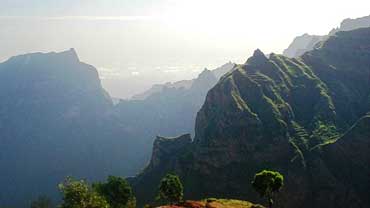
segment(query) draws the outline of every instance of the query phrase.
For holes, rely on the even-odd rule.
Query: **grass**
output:
[[[231,199],[224,199],[208,198],[199,201],[191,200],[186,200],[185,202],[177,204],[178,205],[171,205],[161,206],[158,208],[265,208],[264,206],[256,204],[246,201]]]
[[[246,201],[231,199],[223,199],[209,198],[202,201],[206,203],[206,207],[209,208],[263,208],[263,206],[254,204],[250,202]]]

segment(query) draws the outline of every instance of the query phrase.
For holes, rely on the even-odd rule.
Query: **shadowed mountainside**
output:
[[[40,195],[48,195],[54,199],[58,198],[56,185],[67,176],[72,176],[78,178],[85,178],[90,181],[102,180],[109,175],[119,175],[128,176],[136,174],[140,169],[144,167],[149,158],[154,136],[160,134],[177,134],[183,130],[189,132],[194,128],[195,116],[205,98],[207,91],[216,84],[217,80],[213,72],[206,70],[196,79],[194,79],[188,89],[165,88],[160,92],[153,94],[141,101],[123,101],[114,106],[108,93],[102,88],[97,71],[93,66],[81,62],[74,49],[58,53],[37,53],[15,56],[0,64],[0,166],[2,170],[0,198],[0,206],[10,206],[25,207],[32,199],[36,199]]]
[[[57,194],[56,184],[69,175],[90,180],[100,180],[110,174],[123,175],[135,173],[139,167],[131,161],[136,153],[135,149],[139,149],[134,140],[129,140],[134,137],[124,131],[119,123],[112,119],[111,114],[113,106],[111,99],[101,86],[97,71],[94,67],[80,62],[75,51],[71,50],[59,53],[39,53],[29,54],[13,57],[0,65],[0,165],[2,172],[0,180],[2,187],[0,194],[0,201],[2,206],[11,205],[24,207],[32,199],[45,194],[55,198]]]
[[[145,160],[141,159],[142,163],[150,160],[150,154],[153,142],[153,136],[158,135],[163,135],[165,136],[182,134],[186,132],[194,133],[195,117],[205,99],[208,90],[212,88],[223,74],[231,70],[234,64],[228,63],[212,71],[206,69],[195,79],[186,81],[182,81],[172,84],[166,84],[154,87],[150,90],[142,95],[146,95],[142,99],[136,100],[121,100],[115,107],[115,114],[118,120],[131,135],[135,135],[136,139],[141,142],[141,151],[146,154],[142,154]],[[188,83],[185,88],[182,84],[178,84],[184,82]]]

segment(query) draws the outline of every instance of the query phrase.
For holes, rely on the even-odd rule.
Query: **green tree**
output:
[[[93,189],[98,193],[105,198],[105,199],[109,204],[111,208],[135,208],[136,206],[136,200],[134,196],[133,192],[129,184],[124,178],[112,176],[109,176],[106,183],[101,183],[101,182],[93,184]]]
[[[160,182],[158,194],[157,199],[163,202],[169,203],[171,204],[180,202],[183,198],[183,186],[178,176],[173,174],[167,174]]]
[[[284,179],[283,175],[282,175],[278,172],[273,171],[269,170],[264,170],[260,172],[255,174],[254,180],[252,181],[252,185],[255,190],[259,193],[261,197],[265,197],[267,198],[269,203],[269,207],[271,208],[273,204],[273,194],[281,189],[283,185]]]
[[[63,196],[63,200],[60,208],[110,208],[107,202],[104,198],[94,191],[92,189],[86,182],[82,180],[78,181],[68,177],[64,182],[58,185],[58,187],[61,192]]]
[[[36,200],[31,202],[30,208],[52,208],[53,206],[52,202],[48,197],[44,196],[39,196]]]

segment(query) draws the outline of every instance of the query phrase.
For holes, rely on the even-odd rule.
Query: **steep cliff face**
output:
[[[370,170],[369,161],[370,163],[370,157],[369,153],[370,149],[370,117],[369,114],[359,119],[336,143],[325,145],[322,148],[322,157],[328,169],[336,179],[342,183],[343,188],[341,193],[343,197],[339,201],[338,203],[346,203],[352,207],[366,207],[370,205],[370,200],[368,196],[368,192],[370,189],[370,180],[369,176]],[[350,204],[351,200],[358,204]]]
[[[351,19],[353,18],[348,18],[343,20],[340,25],[340,27],[336,30],[344,31],[348,31],[357,29],[361,28],[365,28],[370,26],[370,15],[368,16],[367,16]],[[335,30],[334,31],[330,33],[332,34]]]
[[[368,200],[360,191],[369,190],[367,186],[361,186],[357,182],[365,179],[368,168],[363,165],[370,162],[366,152],[366,145],[370,137],[370,133],[363,120],[355,125],[361,129],[359,139],[365,147],[359,150],[358,157],[346,157],[348,163],[362,164],[355,166],[355,170],[361,172],[359,179],[354,179],[353,185],[343,179],[352,177],[345,172],[343,177],[335,173],[348,166],[337,167],[330,159],[335,157],[336,149],[345,148],[347,152],[352,150],[351,137],[348,131],[352,125],[369,111],[368,99],[370,92],[370,79],[369,75],[370,57],[370,29],[361,29],[353,31],[337,33],[322,44],[319,48],[296,59],[273,54],[268,59],[257,49],[254,54],[245,64],[236,66],[232,72],[221,78],[217,85],[208,92],[206,100],[197,115],[194,141],[185,147],[182,154],[174,156],[171,161],[175,160],[173,167],[166,166],[165,171],[173,171],[179,174],[184,182],[186,195],[190,198],[219,197],[246,198],[256,201],[260,200],[252,189],[250,183],[255,172],[265,168],[278,170],[285,175],[285,187],[276,202],[278,207],[346,207],[354,205],[365,207],[369,205]],[[135,190],[146,189],[146,183],[158,183],[157,179],[161,177],[158,173],[148,170],[133,181]],[[138,197],[139,201],[147,199]],[[150,194],[150,187],[146,192]],[[157,164],[158,170],[161,165]]]
[[[186,152],[190,150],[192,140],[190,134],[186,134],[180,136],[176,138],[168,138],[157,136],[154,142],[153,146],[152,157],[150,162],[148,166],[140,173],[140,177],[134,178],[128,178],[132,183],[139,184],[145,184],[145,187],[136,190],[135,196],[142,199],[147,198],[155,199],[156,195],[155,191],[158,186],[158,181],[160,181],[162,176],[171,171],[176,167],[180,165],[178,159],[178,158],[183,156]],[[143,205],[143,201],[139,201],[139,205]],[[143,179],[143,181],[140,180]]]
[[[118,175],[134,173],[133,166],[129,162],[134,147],[129,145],[132,141],[125,139],[129,136],[122,128],[121,124],[112,118],[111,114],[113,107],[111,99],[101,86],[97,71],[93,66],[80,62],[75,51],[72,49],[61,53],[42,53],[28,54],[14,57],[5,62],[0,64],[0,159],[1,176],[0,181],[2,187],[0,194],[0,206],[26,207],[30,201],[41,195],[48,195],[54,199],[59,195],[55,185],[69,175],[90,180],[99,180],[105,178],[109,173]]]
[[[140,144],[140,152],[136,154],[141,156],[134,160],[143,165],[150,159],[150,154],[154,135],[162,135],[166,136],[173,135],[178,135],[189,132],[193,134],[196,114],[201,107],[205,99],[207,93],[218,81],[216,74],[219,76],[228,69],[230,71],[231,63],[225,66],[217,69],[217,74],[213,71],[206,69],[201,72],[197,78],[192,80],[189,86],[183,87],[179,83],[167,84],[158,91],[141,100],[121,100],[119,104],[115,106],[116,117],[119,122],[123,124],[123,128],[132,135],[132,138]]]
[[[176,155],[180,155],[183,148],[190,144],[192,140],[190,134],[186,134],[175,138],[169,138],[157,136],[156,140],[154,141],[153,148],[152,157],[150,163],[150,165],[146,168],[149,169],[155,169],[157,168],[164,163],[171,163],[172,156]]]
[[[51,53],[45,54],[39,53],[22,55],[11,58],[0,65],[0,96],[2,101],[1,108],[13,108],[11,109],[3,109],[4,114],[11,113],[17,113],[17,109],[28,108],[34,108],[40,112],[34,114],[30,112],[23,116],[40,116],[41,111],[47,111],[54,114],[58,113],[64,118],[70,118],[74,115],[86,113],[86,115],[91,113],[95,114],[104,112],[102,109],[108,110],[112,105],[110,97],[101,86],[97,71],[94,67],[80,62],[74,49],[59,53]]]

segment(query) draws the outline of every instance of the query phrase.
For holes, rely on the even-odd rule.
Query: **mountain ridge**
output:
[[[283,55],[284,55],[291,58],[296,57],[298,57],[302,55],[306,52],[314,49],[319,42],[324,41],[331,36],[340,31],[348,31],[357,29],[362,28],[370,27],[370,15],[358,18],[353,19],[349,18],[342,20],[339,27],[337,28],[332,29],[327,35],[310,35],[306,33],[300,36],[295,37],[291,44],[288,47],[288,48],[283,51]]]
[[[200,109],[207,92],[217,81],[215,75],[207,70],[194,80],[188,89],[168,88],[143,100],[121,100],[115,106],[111,97],[103,88],[96,68],[80,61],[74,48],[61,52],[39,53],[24,54],[12,57],[0,64],[0,133],[0,165],[3,169],[3,176],[0,181],[3,185],[3,190],[0,194],[0,206],[7,206],[25,207],[27,203],[41,195],[48,194],[54,201],[59,199],[56,187],[57,183],[63,181],[67,175],[92,181],[102,180],[109,175],[119,175],[128,176],[133,175],[143,167],[150,157],[153,136],[179,134],[183,131],[191,132],[194,126],[196,111]]]
[[[344,32],[338,32],[323,43],[316,49],[298,58],[289,58],[275,54],[270,55],[269,59],[261,57],[263,53],[257,50],[254,56],[248,59],[246,64],[238,65],[209,91],[205,102],[197,115],[194,140],[191,144],[187,144],[172,157],[150,169],[146,169],[131,181],[138,199],[145,202],[153,196],[156,185],[165,172],[174,172],[180,176],[184,183],[186,198],[204,198],[208,196],[247,199],[260,202],[257,195],[249,185],[254,173],[263,169],[274,169],[285,175],[285,186],[276,202],[278,207],[347,207],[351,206],[366,207],[369,202],[361,191],[370,189],[364,182],[369,169],[366,165],[369,161],[367,154],[370,132],[366,125],[359,121],[369,110],[366,100],[370,93],[369,61],[370,55],[370,28]],[[342,162],[346,164],[357,164],[354,169],[359,177],[352,177],[345,173],[341,176],[335,172],[347,167],[333,162],[338,147],[351,151],[347,131],[351,129],[361,133],[356,145],[364,146],[355,161],[344,156]],[[353,183],[345,183],[349,176]]]

